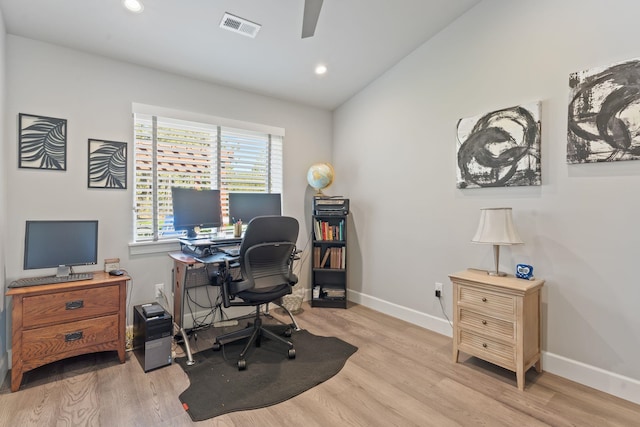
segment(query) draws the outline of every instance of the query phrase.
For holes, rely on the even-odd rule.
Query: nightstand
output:
[[[505,277],[491,276],[484,271],[470,269],[449,275],[453,285],[453,309],[454,313],[453,330],[453,359],[456,364],[461,351],[515,372],[518,389],[524,390],[525,372],[533,365],[538,372],[542,372],[540,343],[541,325],[541,290],[545,280],[526,280],[517,278],[511,275]]]

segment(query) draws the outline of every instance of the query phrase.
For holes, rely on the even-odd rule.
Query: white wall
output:
[[[568,76],[573,72],[638,57],[640,3],[633,0],[621,1],[580,0],[521,2],[502,0],[486,0],[411,54],[334,113],[334,157],[337,179],[335,193],[351,197],[356,240],[350,255],[350,286],[353,300],[450,335],[451,330],[434,295],[434,282],[443,282],[446,313],[451,318],[451,289],[448,274],[470,267],[490,268],[494,259],[490,246],[470,244],[478,222],[480,207],[512,206],[514,218],[525,245],[502,248],[501,269],[511,272],[518,261],[533,264],[536,276],[547,280],[543,293],[543,337],[545,369],[640,403],[640,315],[640,283],[636,272],[640,239],[637,229],[640,207],[637,188],[640,184],[640,161],[579,165],[566,164]],[[542,102],[542,186],[463,190],[456,189],[456,124],[458,119],[538,100]]]
[[[8,334],[7,327],[7,313],[4,302],[5,298],[4,293],[6,279],[5,262],[5,249],[4,245],[0,245],[0,383],[5,377],[8,369],[6,347],[7,349],[7,338]],[[5,90],[6,86],[5,71],[5,47],[6,35],[3,15],[0,9],[0,129],[5,129]],[[6,167],[4,162],[0,162],[0,242],[4,242],[6,237],[7,228],[6,223],[7,212],[6,208],[7,204],[6,196],[7,180]],[[4,140],[4,136],[0,130],[0,138],[3,138],[3,143],[0,143],[0,153],[2,153],[2,157],[6,158],[6,144]]]
[[[170,289],[172,263],[166,253],[130,255],[128,243],[132,241],[133,161],[133,134],[131,106],[134,102],[285,128],[286,133],[284,151],[284,182],[283,213],[298,218],[301,224],[299,244],[303,248],[309,230],[311,194],[306,182],[306,173],[310,164],[331,158],[332,116],[328,111],[196,81],[23,38],[8,35],[6,58],[8,86],[6,112],[4,169],[9,183],[7,206],[8,232],[4,243],[7,249],[7,277],[11,279],[42,274],[54,274],[53,270],[23,271],[22,264],[25,219],[96,219],[100,220],[98,260],[100,270],[104,258],[119,257],[122,265],[134,279],[130,306],[154,300],[154,283],[165,283],[165,289]],[[17,119],[19,112],[68,119],[67,171],[19,169],[17,165]],[[87,189],[87,142],[89,138],[129,142],[128,190]],[[300,286],[308,288],[308,264],[304,264]]]

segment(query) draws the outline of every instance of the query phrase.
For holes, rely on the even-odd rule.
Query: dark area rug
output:
[[[221,351],[206,350],[192,355],[196,363],[190,367],[186,365],[186,357],[175,359],[189,377],[190,385],[179,397],[193,421],[200,421],[231,412],[258,408],[272,405],[289,399],[329,379],[340,371],[349,357],[357,351],[356,347],[337,338],[317,336],[303,330],[293,333],[291,338],[296,351],[296,359],[288,359],[286,345],[264,338],[261,347],[251,349],[246,358],[248,367],[243,372],[237,369],[237,358],[244,344],[244,340],[224,345]]]

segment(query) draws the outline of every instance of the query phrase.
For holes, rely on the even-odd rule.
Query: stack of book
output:
[[[345,269],[346,265],[346,247],[331,247],[324,249],[324,253],[322,253],[322,247],[313,247],[313,268]]]
[[[325,297],[325,298],[338,299],[344,299],[346,295],[346,291],[344,289],[328,288],[323,288],[323,293]]]
[[[329,222],[315,219],[314,224],[314,232],[316,240],[330,241],[335,240],[344,240],[344,220],[342,220],[336,225],[331,225]]]

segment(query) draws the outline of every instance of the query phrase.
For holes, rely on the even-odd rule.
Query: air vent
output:
[[[228,13],[225,13],[220,24],[221,28],[247,36],[253,38],[255,38],[257,34],[261,27],[261,25],[252,22],[242,18],[238,17]]]

